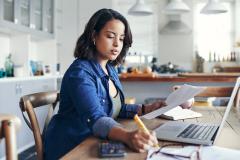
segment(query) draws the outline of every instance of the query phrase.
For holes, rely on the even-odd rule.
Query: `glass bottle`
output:
[[[6,57],[4,67],[5,65],[5,71],[6,77],[13,77],[14,76],[13,72],[14,74],[14,65],[12,60],[11,59],[11,54],[10,54]]]

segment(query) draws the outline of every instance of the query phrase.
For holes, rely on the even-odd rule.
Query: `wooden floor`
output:
[[[216,142],[217,146],[225,147],[235,149],[240,149],[240,112],[236,108],[232,108],[226,123],[221,133]],[[98,147],[99,139],[94,137],[90,137],[76,147],[61,159],[67,160],[88,159],[98,159]],[[192,109],[203,114],[204,115],[200,118],[191,119],[183,120],[189,122],[204,122],[219,123],[223,116],[226,107],[207,107],[199,106]],[[120,159],[139,160],[145,160],[147,156],[147,153],[138,153],[134,152],[127,148],[127,156],[123,158],[114,158],[114,160]],[[153,120],[143,120],[146,125],[149,129],[154,129],[163,123],[167,120],[157,118]],[[133,130],[137,129],[135,122],[132,120],[120,120],[120,123],[124,125],[127,129]],[[171,143],[177,143],[175,142],[158,141],[160,146]]]

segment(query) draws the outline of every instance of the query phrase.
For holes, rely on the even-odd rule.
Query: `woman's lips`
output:
[[[112,54],[117,55],[119,52],[116,50],[111,50],[111,52]]]

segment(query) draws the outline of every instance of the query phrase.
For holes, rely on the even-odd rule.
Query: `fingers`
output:
[[[183,109],[190,109],[192,106],[194,102],[194,98],[192,98],[188,100],[187,101],[180,105]]]
[[[158,145],[158,141],[156,136],[156,132],[152,131],[151,132],[151,133],[153,137],[153,139],[154,145]]]
[[[132,139],[132,145],[134,146],[132,146],[135,151],[139,152],[143,152],[147,151],[150,147],[148,143],[148,140],[147,140],[143,137],[139,131],[135,134],[134,135]]]
[[[165,106],[167,105],[165,101],[162,101],[162,105]]]
[[[152,147],[157,145],[158,143],[155,132],[151,132],[151,134],[148,134],[144,132],[140,131],[135,131],[134,136],[133,134],[132,141],[133,149],[138,152],[144,152],[148,150]]]
[[[158,101],[156,103],[159,108],[165,106],[166,106],[166,102],[162,100]]]

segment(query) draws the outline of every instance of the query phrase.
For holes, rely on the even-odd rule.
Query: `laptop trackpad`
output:
[[[161,129],[167,132],[178,132],[182,130],[182,126],[176,125],[164,125]]]
[[[160,135],[165,135],[164,138],[167,134],[168,135],[167,137],[171,135],[171,136],[175,136],[177,135],[185,129],[188,125],[188,124],[180,122],[173,121],[175,122],[168,122],[162,125],[158,128],[155,130],[157,134],[157,138],[159,134]]]

